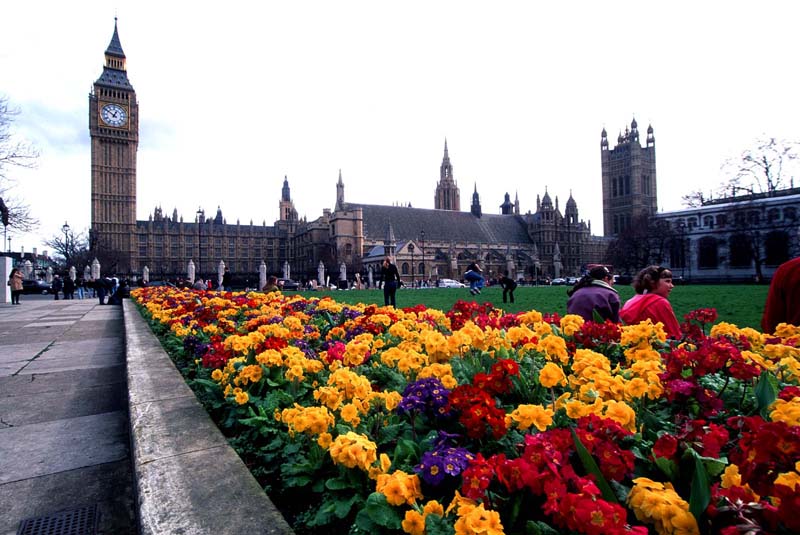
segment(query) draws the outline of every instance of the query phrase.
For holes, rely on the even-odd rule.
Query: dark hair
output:
[[[672,278],[672,273],[669,268],[653,265],[651,265],[641,270],[633,279],[632,286],[637,294],[641,294],[647,291],[653,291],[656,287],[660,279]]]
[[[581,289],[592,285],[593,281],[598,280],[603,280],[611,276],[610,271],[604,266],[597,266],[593,268],[576,283],[571,289],[567,291],[567,295],[571,297],[576,292]]]

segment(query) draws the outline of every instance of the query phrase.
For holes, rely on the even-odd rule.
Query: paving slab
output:
[[[87,387],[76,383],[66,384],[58,391],[37,392],[24,395],[18,394],[14,396],[0,397],[0,422],[13,427],[89,415],[125,410],[127,406],[124,381],[115,383],[98,385]]]
[[[0,535],[15,535],[21,519],[37,517],[68,509],[97,504],[99,513],[98,534],[115,535],[135,535],[137,531],[133,504],[130,498],[133,492],[129,461],[126,460],[102,464],[8,483],[0,486],[0,502],[3,506],[0,510]],[[75,495],[75,488],[81,488],[80,496]]]
[[[124,410],[105,413],[0,429],[0,484],[32,478],[99,464],[123,460],[129,458],[128,441],[128,419]]]

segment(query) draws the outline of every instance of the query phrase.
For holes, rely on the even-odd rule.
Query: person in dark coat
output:
[[[508,298],[510,297],[510,303],[514,303],[514,291],[517,287],[517,283],[512,279],[508,276],[509,274],[507,270],[499,280],[499,284],[503,289],[503,303],[506,303]]]
[[[231,280],[232,282],[232,275],[228,267],[226,266],[223,273],[222,282],[222,289],[225,291],[232,291]]]
[[[75,282],[68,276],[64,278],[63,285],[64,300],[70,299],[74,299],[75,286]]]
[[[396,307],[396,293],[397,289],[401,283],[400,275],[395,264],[393,264],[388,256],[384,260],[381,268],[379,286],[383,284],[385,306],[391,305]]]
[[[59,301],[59,293],[63,287],[63,283],[59,275],[55,274],[52,283],[52,290],[54,294],[54,299]]]
[[[579,315],[587,321],[595,321],[594,314],[595,310],[605,320],[609,320],[615,323],[619,323],[620,300],[617,292],[613,287],[613,276],[605,266],[598,266],[591,269],[588,274],[581,278],[567,293],[569,297],[567,305],[567,313]]]

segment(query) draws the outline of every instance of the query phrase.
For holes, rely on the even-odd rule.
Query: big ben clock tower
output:
[[[94,83],[89,99],[89,125],[91,141],[91,215],[90,246],[103,264],[103,269],[120,273],[126,273],[139,268],[134,263],[134,235],[136,223],[136,160],[138,144],[138,105],[135,92],[127,77],[126,58],[120,43],[115,17],[115,27],[110,43],[105,51],[105,63],[102,74]]]

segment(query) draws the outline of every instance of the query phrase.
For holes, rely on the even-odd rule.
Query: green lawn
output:
[[[669,297],[679,321],[683,321],[683,315],[694,309],[710,307],[716,309],[719,315],[718,322],[723,321],[733,323],[740,327],[752,327],[760,330],[760,321],[768,289],[767,285],[688,285],[676,287]],[[485,288],[480,296],[472,297],[467,289],[400,289],[397,294],[397,307],[407,307],[419,304],[447,311],[458,299],[492,303],[496,307],[511,312],[535,309],[541,312],[556,312],[561,315],[566,314],[567,286],[529,287],[517,287],[514,304],[502,303],[502,291],[499,287]],[[382,290],[349,290],[328,292],[301,292],[306,296],[330,295],[339,302],[350,303],[384,304]],[[633,289],[628,286],[617,287],[623,303],[633,295]]]

